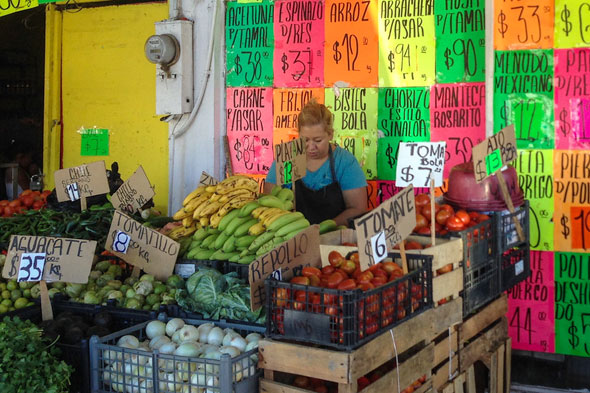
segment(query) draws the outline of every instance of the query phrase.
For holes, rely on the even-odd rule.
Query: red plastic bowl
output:
[[[491,176],[478,184],[475,180],[472,162],[467,162],[453,167],[449,175],[448,191],[445,195],[448,199],[466,204],[474,203],[479,204],[486,202],[493,204],[500,203],[504,204],[504,200],[501,191],[496,175]],[[507,169],[501,172],[507,185],[509,193],[514,202],[521,199],[523,194],[518,184],[518,180],[516,170],[512,167],[508,165]]]

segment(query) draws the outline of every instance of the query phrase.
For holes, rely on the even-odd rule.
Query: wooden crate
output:
[[[421,376],[427,375],[427,382],[418,389],[418,393],[428,392],[432,386],[430,374],[434,360],[435,344],[431,341],[436,332],[442,331],[446,326],[450,326],[461,320],[462,303],[460,298],[455,301],[445,304],[440,307],[428,310],[384,333],[356,350],[349,352],[343,352],[265,339],[259,342],[260,364],[265,374],[260,383],[260,392],[271,393],[301,393],[307,391],[275,381],[274,372],[282,372],[327,380],[337,383],[339,393],[358,393],[357,384],[358,378],[369,373],[395,357],[392,334],[395,340],[398,357],[410,356],[399,364],[400,388],[404,389]],[[398,393],[397,383],[398,369],[394,369],[364,389],[361,393],[372,393],[385,392]]]

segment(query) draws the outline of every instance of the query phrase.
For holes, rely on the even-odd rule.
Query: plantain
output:
[[[222,205],[219,201],[214,201],[216,202],[211,202],[207,205],[205,209],[203,209],[200,213],[200,217],[207,216],[214,214]]]
[[[277,218],[277,219],[267,225],[267,229],[271,230],[275,230],[275,231],[284,226],[288,224],[301,218],[305,218],[301,212],[291,212]]]
[[[251,214],[255,209],[259,207],[259,205],[257,201],[253,200],[244,205],[241,209],[240,207],[239,216],[241,217],[245,217],[251,215]]]
[[[265,211],[269,209],[270,208],[263,206],[261,206],[253,210],[251,214],[253,218],[257,218],[258,219],[261,214]]]
[[[261,222],[257,222],[257,223],[251,226],[248,230],[248,234],[251,235],[259,235],[263,233],[266,229],[262,223]]]
[[[258,203],[262,206],[270,207],[279,208],[284,210],[284,201],[283,201],[277,197],[270,195],[264,195],[258,198]]]
[[[255,218],[250,218],[250,219],[246,221],[241,224],[235,229],[234,234],[236,237],[240,237],[247,234],[249,230],[250,227],[258,223],[258,222]]]
[[[257,236],[249,235],[243,235],[245,236],[237,237],[235,241],[236,245],[236,247],[247,247],[255,240]]]
[[[229,234],[227,235],[232,235],[239,226],[248,221],[252,218],[249,217],[235,217],[227,226],[223,232]]]
[[[249,246],[247,251],[254,252],[264,244],[273,238],[275,234],[273,231],[266,231],[258,236]]]
[[[216,192],[220,194],[226,194],[236,189],[245,189],[255,193],[257,192],[259,187],[257,182],[251,178],[241,175],[237,175],[229,178],[225,179],[220,183],[216,186]]]
[[[268,218],[277,214],[284,212],[284,210],[277,208],[270,208],[262,213],[258,218],[259,221],[264,223]]]
[[[276,196],[283,201],[292,201],[294,198],[294,194],[292,190],[293,189],[286,188],[282,188],[278,193]]]
[[[194,212],[200,205],[206,202],[209,198],[210,194],[205,192],[201,195],[191,200],[188,204],[183,207],[184,211],[188,213],[190,212]]]
[[[227,239],[223,244],[222,248],[223,252],[228,253],[233,252],[236,248],[236,243],[235,245],[236,239],[237,238],[233,235],[232,235],[227,238]]]
[[[267,216],[262,222],[266,229],[267,228],[268,228],[271,223],[275,221],[281,217],[290,213],[290,212],[282,210],[280,212]]]
[[[223,231],[232,220],[238,216],[239,212],[240,211],[236,209],[230,211],[226,214],[221,219],[217,228],[221,231]]]
[[[199,228],[193,235],[193,240],[197,241],[202,241],[208,234],[206,229],[204,228],[206,227],[201,227],[203,228]]]
[[[225,242],[231,235],[227,234],[224,232],[220,233],[213,244],[213,248],[217,250],[221,249],[223,246]]]
[[[283,236],[289,233],[298,229],[302,229],[306,228],[310,226],[310,224],[308,220],[304,218],[300,218],[296,220],[286,225],[285,225],[279,229],[276,232],[278,236]]]
[[[187,217],[183,218],[182,223],[185,228],[191,227],[194,221],[191,215]]]
[[[282,188],[283,187],[276,185],[274,185],[271,190],[271,194],[269,195],[277,196],[281,190]]]

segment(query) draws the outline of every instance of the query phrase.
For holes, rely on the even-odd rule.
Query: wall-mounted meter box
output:
[[[155,23],[156,34],[148,38],[145,44],[145,53],[148,60],[156,65],[156,114],[160,115],[175,114],[182,114],[190,112],[193,106],[193,22],[186,20],[166,20]]]

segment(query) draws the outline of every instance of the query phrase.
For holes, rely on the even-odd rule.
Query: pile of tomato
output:
[[[10,217],[14,215],[30,209],[39,210],[47,205],[46,199],[51,193],[50,189],[42,192],[38,191],[26,190],[19,195],[17,199],[11,201],[5,200],[0,201],[0,217]]]
[[[344,291],[359,289],[365,292],[382,287],[380,291],[369,292],[360,296],[358,302],[355,306],[358,330],[352,333],[358,340],[368,336],[381,329],[405,318],[407,314],[415,311],[422,306],[421,300],[426,297],[425,286],[415,282],[410,277],[400,280],[397,284],[391,283],[405,276],[400,265],[391,261],[386,261],[373,265],[368,269],[361,271],[357,251],[346,258],[337,251],[331,251],[328,256],[329,264],[321,269],[313,267],[303,267],[302,274],[291,279],[290,283],[310,287],[305,290],[280,287],[274,289],[272,294],[273,310],[271,317],[280,333],[284,334],[283,314],[285,309],[290,309],[315,313],[323,313],[331,316],[330,332],[332,343],[344,342],[344,318],[350,319],[351,315],[344,315],[343,309],[350,309],[349,305],[344,307],[344,298],[340,292],[329,291],[333,289]]]
[[[439,204],[434,202],[435,218],[435,234],[444,235],[451,231],[461,231],[465,229],[478,224],[489,219],[489,216],[475,211],[469,212],[463,209],[455,210],[450,204]],[[416,226],[414,230],[415,233],[426,235],[431,233],[431,224],[432,220],[431,201],[428,194],[419,194],[415,196],[416,216]]]

